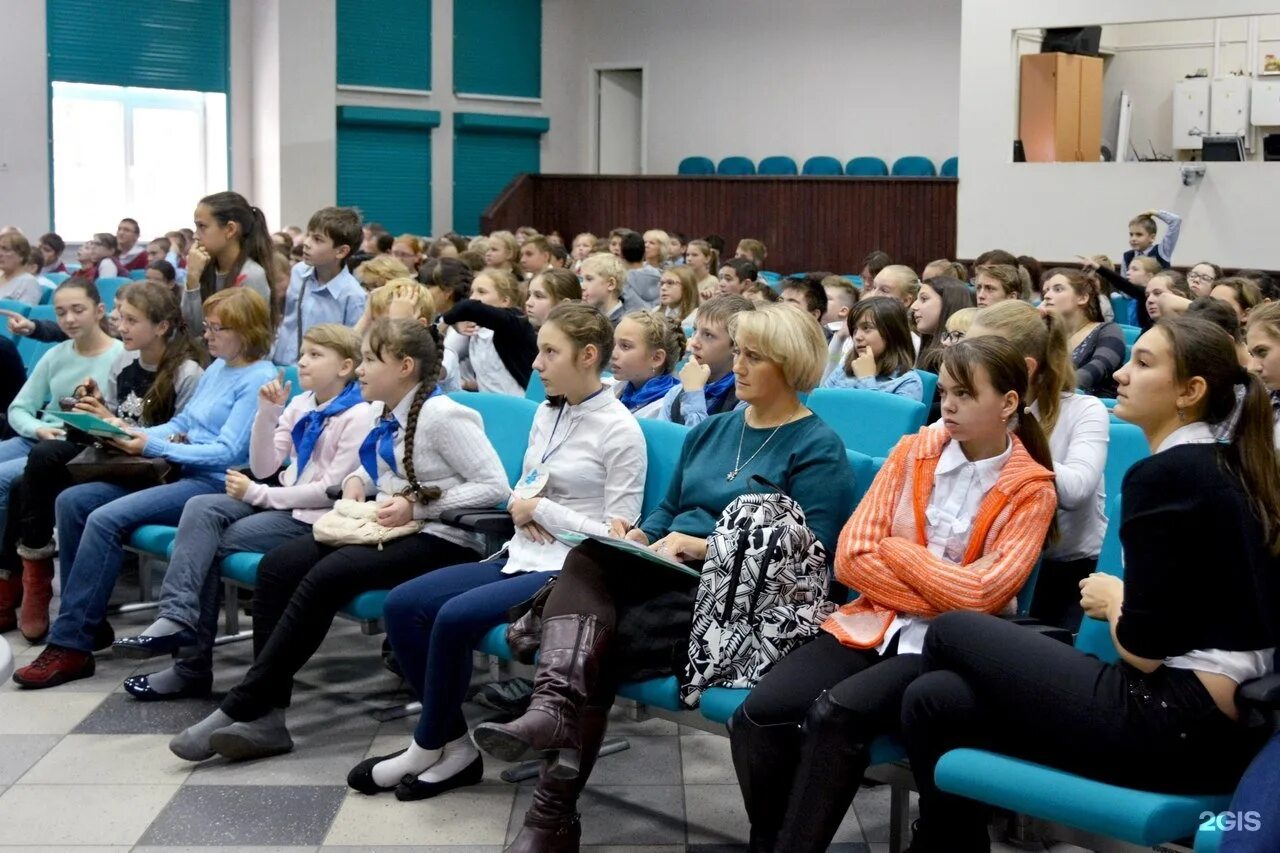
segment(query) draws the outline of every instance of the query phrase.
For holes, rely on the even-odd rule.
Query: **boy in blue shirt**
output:
[[[296,364],[302,338],[310,327],[323,323],[334,323],[354,327],[364,313],[366,290],[346,267],[346,259],[364,239],[360,214],[352,208],[325,207],[319,210],[310,218],[303,244],[303,261],[293,267],[271,358],[276,365],[287,366]]]
[[[1170,268],[1171,258],[1180,234],[1181,218],[1177,214],[1167,211],[1154,209],[1143,212],[1129,221],[1129,250],[1124,253],[1122,273],[1127,279],[1130,264],[1135,257],[1148,256],[1156,258],[1163,268]],[[1156,219],[1167,225],[1165,236],[1156,244],[1157,227]]]

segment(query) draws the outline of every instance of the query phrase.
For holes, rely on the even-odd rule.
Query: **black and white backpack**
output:
[[[691,709],[698,706],[702,691],[711,686],[754,687],[773,664],[815,634],[836,605],[828,600],[828,572],[825,548],[805,524],[805,515],[798,503],[767,482],[773,493],[741,495],[727,506],[710,536],[694,609],[687,665],[678,690],[682,703]]]

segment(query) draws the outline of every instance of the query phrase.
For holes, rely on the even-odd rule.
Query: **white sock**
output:
[[[164,617],[161,617],[145,630],[141,633],[145,636],[154,637],[161,637],[176,634],[185,629],[185,626],[177,622]]]
[[[468,767],[479,754],[468,734],[463,736],[446,744],[443,748],[443,753],[439,760],[433,764],[418,776],[419,780],[426,782],[441,782],[457,774]]]
[[[440,759],[443,750],[437,749],[430,750],[420,747],[413,739],[404,753],[376,764],[371,771],[373,780],[377,785],[384,788],[395,786],[406,775],[416,776],[424,771]]]

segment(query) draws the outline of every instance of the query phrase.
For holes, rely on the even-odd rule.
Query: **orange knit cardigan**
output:
[[[944,430],[925,428],[899,441],[840,535],[835,562],[837,580],[862,594],[829,617],[821,627],[850,648],[876,648],[898,612],[927,617],[958,609],[997,613],[1003,610],[1026,582],[1041,551],[1057,502],[1052,473],[1034,460],[1017,437],[1012,435],[1013,449],[996,482],[981,501],[961,564],[935,557],[927,548],[926,512],[934,484],[934,475],[941,453],[951,436]]]

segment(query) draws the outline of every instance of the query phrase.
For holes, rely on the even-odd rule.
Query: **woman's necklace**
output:
[[[725,476],[728,482],[734,481],[739,473],[760,453],[782,427],[790,422],[793,418],[789,417],[777,426],[773,430],[755,452],[745,462],[741,462],[741,454],[747,426],[745,413],[744,412],[743,427],[735,460],[735,467]]]

